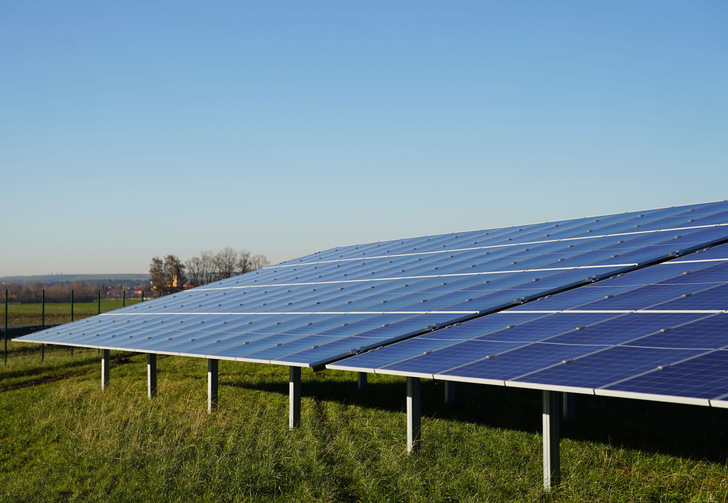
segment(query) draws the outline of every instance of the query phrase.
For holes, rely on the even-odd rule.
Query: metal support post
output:
[[[406,403],[407,413],[407,453],[413,453],[419,451],[421,438],[421,383],[420,378],[412,377],[407,377],[407,399]]]
[[[99,289],[97,297],[97,314],[101,314],[101,292]]]
[[[358,375],[358,390],[361,391],[366,390],[368,386],[367,378],[367,374],[364,372],[359,372]]]
[[[102,365],[101,374],[101,382],[102,390],[108,387],[110,379],[110,350],[106,349],[102,349],[102,357],[101,361]]]
[[[561,396],[560,392],[543,391],[543,411],[542,415],[543,427],[543,481],[544,489],[548,490],[560,484],[560,452],[559,445],[560,441],[559,432],[559,423],[561,412]]]
[[[455,382],[451,381],[445,381],[444,396],[444,402],[447,407],[451,407],[455,405]]]
[[[218,364],[219,360],[213,359],[208,359],[208,413],[212,413],[217,408],[218,402]]]
[[[564,420],[571,420],[575,419],[575,404],[576,398],[574,393],[568,393],[564,392],[562,396],[562,415]]]
[[[147,354],[148,385],[148,397],[150,400],[156,396],[157,392],[157,354]]]
[[[300,425],[301,405],[301,367],[290,366],[289,375],[289,430],[292,430]]]

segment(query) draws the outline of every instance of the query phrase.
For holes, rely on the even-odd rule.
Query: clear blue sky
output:
[[[339,245],[726,199],[728,195],[728,4],[724,1],[496,1],[428,2],[271,1],[267,2],[137,1],[25,1],[0,3],[0,275],[63,273],[146,273],[152,256],[174,253],[182,259],[227,246],[244,248],[278,262]]]

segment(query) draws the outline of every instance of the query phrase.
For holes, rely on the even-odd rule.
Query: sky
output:
[[[122,2],[28,0],[0,3],[0,275],[146,273],[153,257],[174,254],[183,260],[228,246],[264,254],[273,264],[341,245],[532,223],[726,199],[728,195],[728,3],[721,1],[373,1],[126,1]]]

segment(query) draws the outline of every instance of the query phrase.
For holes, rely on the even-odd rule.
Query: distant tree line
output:
[[[230,247],[226,247],[216,252],[202,252],[199,256],[195,256],[183,263],[177,256],[170,254],[163,258],[154,257],[150,265],[150,278],[152,289],[159,295],[165,295],[185,289],[207,284],[234,276],[257,270],[269,265],[267,258],[260,254],[253,254],[246,250],[236,250]]]
[[[37,281],[13,281],[0,285],[3,290],[8,290],[8,301],[18,303],[36,303],[41,301],[45,289],[45,301],[50,302],[70,302],[72,290],[75,302],[90,302],[96,300],[99,293],[105,298],[112,297],[121,298],[125,291],[127,296],[141,295],[142,290],[146,296],[150,297],[152,292],[148,282],[121,280],[99,281],[84,281],[46,283]],[[2,291],[0,295],[5,295]]]

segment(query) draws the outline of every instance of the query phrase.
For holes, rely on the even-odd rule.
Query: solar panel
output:
[[[623,381],[613,387],[625,394],[631,392],[642,394],[664,395],[666,389],[670,389],[672,394],[683,397],[710,399],[711,405],[723,407],[728,406],[728,350],[718,350],[700,354],[669,366],[663,367]],[[613,389],[609,386],[607,390]]]
[[[421,237],[336,248],[218,282],[18,338],[33,342],[303,366],[318,366],[413,336],[428,337],[442,327],[465,321],[683,254],[728,239],[728,202],[719,202],[479,231]],[[516,341],[520,344],[537,342],[537,331]],[[435,348],[440,342],[407,343]],[[492,344],[515,344],[514,340],[503,339]]]
[[[496,313],[441,329],[416,338],[431,341],[429,346],[404,341],[331,364],[327,368],[342,369],[550,390],[558,390],[614,396],[623,396],[728,407],[728,372],[721,367],[728,355],[728,245],[717,245],[707,249],[639,270],[623,274]]]

